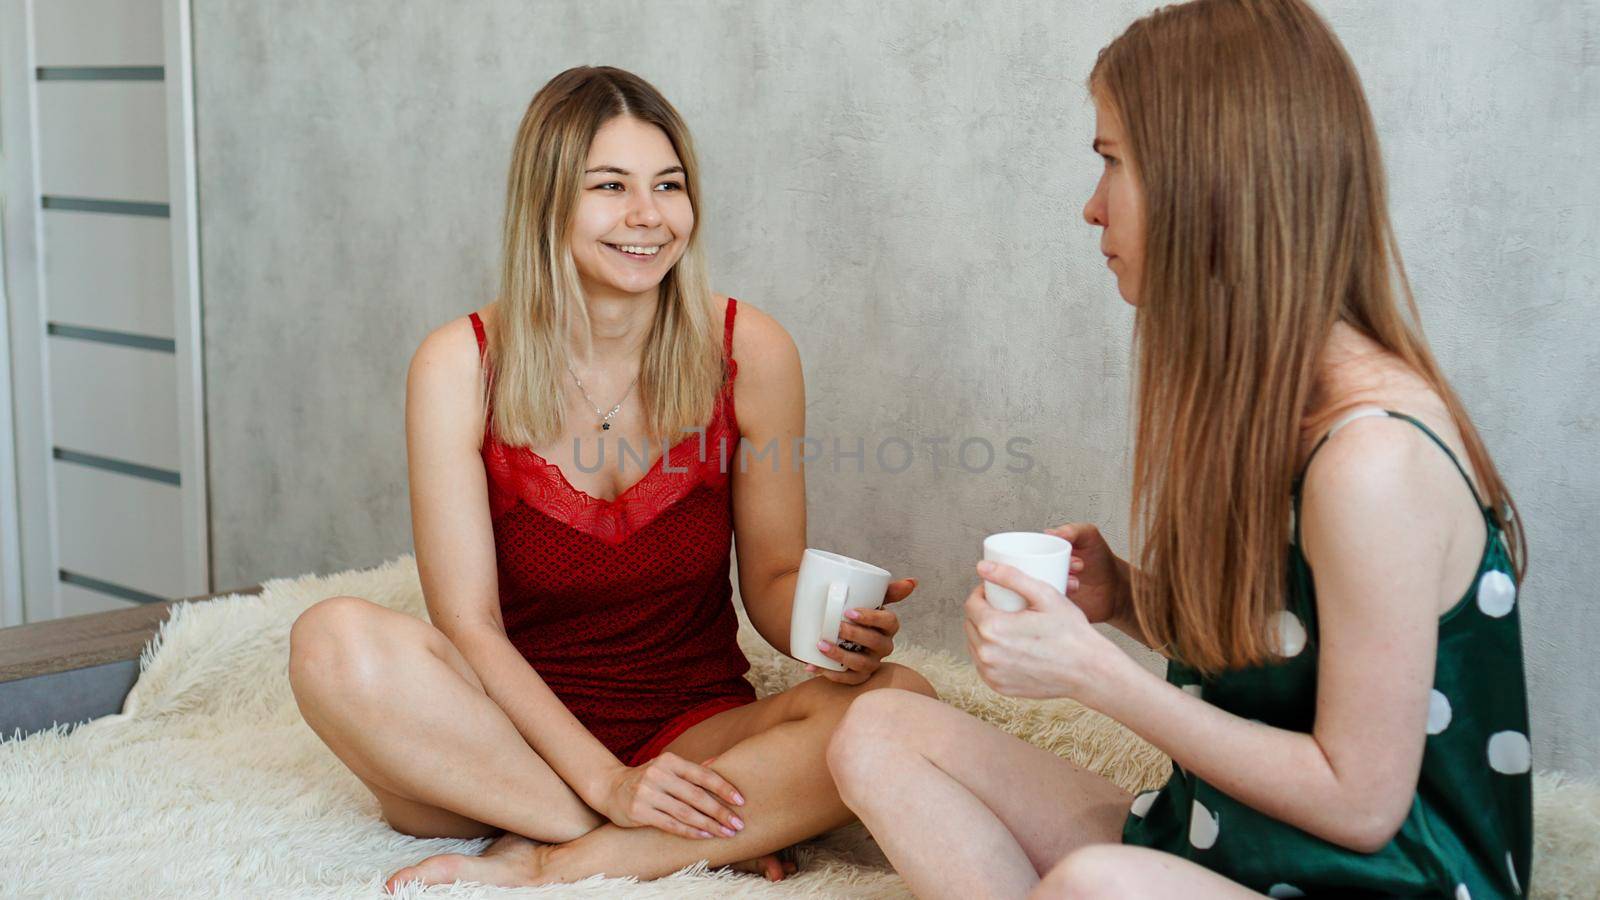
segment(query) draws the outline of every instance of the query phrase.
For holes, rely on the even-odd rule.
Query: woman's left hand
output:
[[[1028,607],[1013,613],[994,608],[985,597],[983,581],[973,590],[965,602],[967,649],[981,678],[1000,694],[1012,697],[1038,699],[1069,697],[1094,706],[1088,698],[1104,679],[1100,676],[1119,649],[1092,626],[1081,609],[1051,585],[1027,575],[1009,565],[985,561],[977,564],[980,578],[1011,590],[1024,598]]]
[[[899,618],[894,613],[884,608],[872,609],[851,609],[846,611],[846,621],[841,624],[840,639],[861,646],[861,653],[847,650],[827,640],[818,642],[818,649],[826,656],[844,665],[847,670],[838,672],[807,664],[806,670],[838,683],[854,686],[865,682],[881,667],[883,658],[894,652],[893,638],[900,628]],[[888,585],[883,606],[904,600],[916,588],[916,580],[907,578],[892,582]]]

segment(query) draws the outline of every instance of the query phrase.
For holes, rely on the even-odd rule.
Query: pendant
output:
[[[611,426],[609,422],[604,422],[600,425],[602,430],[609,430]]]

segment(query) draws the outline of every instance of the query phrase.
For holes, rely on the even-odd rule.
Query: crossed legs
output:
[[[447,638],[427,623],[355,598],[341,597],[319,603],[300,617],[291,635],[290,681],[307,723],[374,793],[390,826],[416,836],[482,837],[506,832],[484,857],[434,857],[390,880],[471,880],[505,884],[531,884],[571,880],[595,874],[656,878],[705,858],[713,867],[759,857],[853,820],[827,770],[824,748],[852,699],[886,686],[926,695],[934,693],[924,678],[905,668],[888,664],[864,685],[849,687],[818,679],[700,722],[666,749],[696,761],[716,756],[713,767],[743,792],[745,829],[733,838],[686,840],[649,828],[623,829],[610,824],[583,803],[527,744]]]

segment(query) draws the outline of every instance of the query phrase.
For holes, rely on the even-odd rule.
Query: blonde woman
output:
[[[898,619],[888,610],[864,610],[842,632],[861,652],[825,644],[822,651],[847,667],[759,701],[746,679],[729,579],[730,543],[736,535],[741,598],[757,631],[779,650],[787,651],[791,599],[806,538],[804,483],[792,443],[804,430],[804,391],[796,348],[782,327],[756,309],[710,293],[698,238],[701,195],[689,133],[674,108],[644,80],[618,69],[582,67],[559,74],[534,97],[522,121],[510,166],[500,299],[429,334],[414,357],[408,378],[406,427],[416,556],[432,625],[353,597],[330,598],[304,613],[293,627],[290,676],[306,721],[372,791],[393,828],[414,836],[497,837],[482,856],[438,855],[393,874],[387,882],[541,884],[595,875],[658,877],[705,858],[715,867],[747,860],[774,881],[793,869],[772,856],[780,849],[851,820],[825,768],[825,743],[853,696],[884,686],[932,695],[924,678],[882,660],[891,650]],[[741,437],[759,449],[777,441],[781,464],[741,464]],[[889,601],[904,599],[913,582],[891,584]]]
[[[1132,514],[1137,558],[1120,560],[1092,524],[1055,529],[1075,544],[1067,596],[1006,566],[978,565],[978,577],[1024,594],[1030,608],[1012,614],[989,607],[979,585],[966,600],[968,647],[984,680],[1006,696],[1073,698],[1119,721],[1173,757],[1172,777],[1163,788],[1133,797],[1104,779],[929,699],[890,690],[857,699],[829,751],[840,790],[920,897],[1245,897],[1352,896],[1511,897],[1528,890],[1532,835],[1527,704],[1516,598],[1526,550],[1509,495],[1481,441],[1422,338],[1389,226],[1378,142],[1358,78],[1335,35],[1302,0],[1199,0],[1153,12],[1103,50],[1090,76],[1103,174],[1084,210],[1135,319],[1138,382]],[[1169,657],[1166,680],[1153,676],[1090,625],[1106,622]]]

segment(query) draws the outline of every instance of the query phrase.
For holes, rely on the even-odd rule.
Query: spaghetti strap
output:
[[[1457,456],[1445,442],[1432,430],[1426,425],[1414,417],[1406,414],[1387,410],[1388,415],[1408,422],[1417,427],[1441,449],[1455,466],[1472,493],[1475,501],[1480,508],[1487,509],[1471,478]]]
[[[725,377],[719,396],[719,401],[737,442],[737,436],[739,429],[733,386],[738,372],[738,365],[732,354],[734,326],[738,304],[736,299],[729,297],[725,309],[724,360]]]
[[[484,427],[485,439],[490,435],[492,424],[492,399],[494,374],[488,363],[486,333],[482,320],[477,312],[469,313],[469,319],[474,329],[479,349],[480,359],[480,369],[483,379]]]
[[[1442,450],[1459,472],[1480,509],[1488,510],[1467,471],[1451,448],[1431,429],[1417,418],[1400,412],[1372,407],[1357,410],[1340,419],[1315,445],[1294,485],[1294,496],[1297,504],[1306,473],[1315,456],[1337,431],[1353,421],[1363,418],[1382,416],[1401,420],[1409,423],[1419,429]]]

